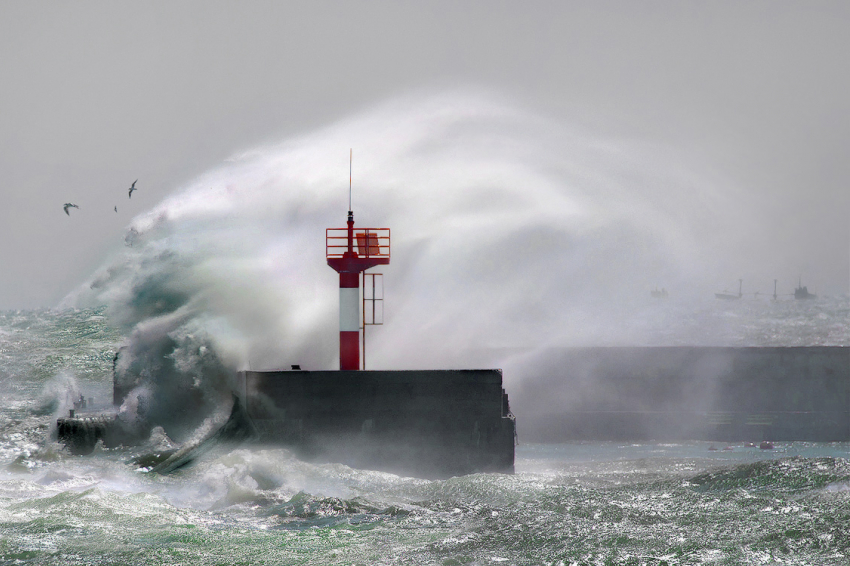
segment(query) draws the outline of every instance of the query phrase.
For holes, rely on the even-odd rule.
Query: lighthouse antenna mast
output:
[[[353,211],[352,210],[352,172],[353,152],[353,148],[350,148],[350,179],[349,202],[349,212]]]

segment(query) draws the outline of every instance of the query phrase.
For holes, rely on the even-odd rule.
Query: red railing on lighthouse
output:
[[[374,258],[386,259],[389,264],[390,252],[390,228],[359,228],[354,230],[353,239],[351,251],[356,252],[359,259]],[[326,233],[326,259],[341,258],[349,250],[347,228],[327,228]]]

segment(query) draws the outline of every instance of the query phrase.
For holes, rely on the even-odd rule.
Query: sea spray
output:
[[[127,248],[68,301],[109,307],[110,328],[97,319],[101,309],[0,314],[0,326],[11,338],[3,344],[3,391],[0,484],[0,562],[148,564],[152,563],[457,564],[633,563],[846,565],[850,554],[847,443],[778,443],[771,451],[736,446],[731,451],[709,451],[707,443],[657,444],[584,443],[561,445],[519,444],[516,475],[482,474],[434,482],[298,460],[284,449],[247,448],[209,453],[194,465],[167,475],[141,473],[124,450],[97,450],[90,458],[49,450],[32,457],[30,431],[47,426],[52,416],[27,414],[59,366],[72,368],[81,387],[112,386],[108,373],[121,336],[126,350],[151,351],[151,360],[119,356],[117,364],[148,379],[134,386],[137,400],[151,403],[170,394],[158,381],[174,379],[212,400],[225,388],[221,376],[208,380],[201,367],[269,369],[299,362],[306,368],[333,368],[337,348],[336,276],[322,260],[323,227],[343,225],[347,203],[347,149],[355,147],[355,212],[358,224],[393,227],[393,263],[386,271],[387,324],[369,335],[369,360],[387,367],[440,367],[449,355],[477,345],[586,343],[797,345],[848,344],[848,299],[807,303],[754,301],[718,305],[713,301],[689,304],[663,274],[693,284],[706,224],[725,196],[687,175],[654,176],[658,162],[622,145],[569,135],[490,101],[452,96],[439,99],[409,99],[284,144],[246,154],[205,175],[132,224]],[[154,428],[141,451],[174,448],[163,428]],[[504,375],[516,380],[537,370],[531,353]],[[649,299],[647,289],[662,283],[675,292],[665,304]],[[500,192],[490,193],[476,180],[488,171]],[[555,198],[541,197],[539,180],[551,179]],[[508,209],[490,221],[474,207]],[[654,193],[643,203],[638,195],[655,180]],[[744,482],[722,483],[747,471]],[[776,461],[764,468],[750,465],[759,460]]]
[[[81,396],[80,389],[74,376],[69,371],[62,371],[45,383],[33,412],[36,414],[51,414],[55,416],[66,415],[70,409],[74,409]]]
[[[123,404],[119,408],[117,422],[130,437],[146,436],[154,426],[161,426],[170,437],[179,440],[187,438],[210,412],[229,399],[232,390],[233,372],[224,365],[215,353],[203,328],[193,328],[198,322],[186,313],[176,314],[171,313],[144,320],[137,324],[116,357],[114,370],[115,390]]]
[[[337,356],[337,281],[323,257],[325,227],[343,226],[348,205],[347,151],[355,146],[353,205],[357,225],[392,228],[393,263],[385,271],[386,300],[385,327],[370,330],[367,355],[371,368],[460,367],[471,363],[466,353],[479,348],[510,346],[534,347],[592,340],[627,341],[643,330],[638,313],[647,306],[640,299],[654,283],[693,280],[693,265],[704,253],[697,244],[725,195],[683,167],[659,166],[646,158],[646,150],[585,136],[482,94],[453,93],[399,99],[311,134],[244,153],[201,176],[131,223],[124,252],[109,261],[85,286],[68,297],[65,304],[109,306],[109,315],[127,337],[116,368],[119,381],[129,391],[138,386],[132,417],[150,426],[161,423],[171,435],[198,424],[204,413],[228,395],[229,379],[238,368],[273,369],[296,363],[307,369],[334,368]],[[689,214],[688,204],[699,201],[699,219]]]

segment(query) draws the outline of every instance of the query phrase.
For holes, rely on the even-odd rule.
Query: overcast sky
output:
[[[150,209],[170,193],[237,152],[323,127],[389,98],[423,90],[472,88],[490,91],[550,120],[577,125],[602,137],[672,147],[742,190],[742,202],[757,203],[758,224],[821,293],[847,293],[850,276],[850,32],[850,3],[843,1],[558,2],[434,1],[410,2],[16,2],[0,0],[0,268],[0,309],[52,307],[122,246],[125,228],[134,216]],[[66,201],[80,205],[67,216],[61,208]],[[129,200],[126,189],[138,178],[138,190]],[[727,274],[733,285],[741,269]]]

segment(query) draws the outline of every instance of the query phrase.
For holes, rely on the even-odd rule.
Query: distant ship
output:
[[[666,289],[664,288],[663,287],[660,291],[656,286],[656,290],[651,291],[651,297],[656,298],[666,298],[668,297],[668,293]]]
[[[817,296],[808,292],[807,287],[801,285],[801,277],[798,283],[798,287],[795,289],[794,294],[795,299],[813,299]]]
[[[737,295],[729,293],[725,291],[722,293],[715,293],[715,297],[718,299],[729,300],[736,300],[742,298],[742,279],[739,279],[739,292]]]

